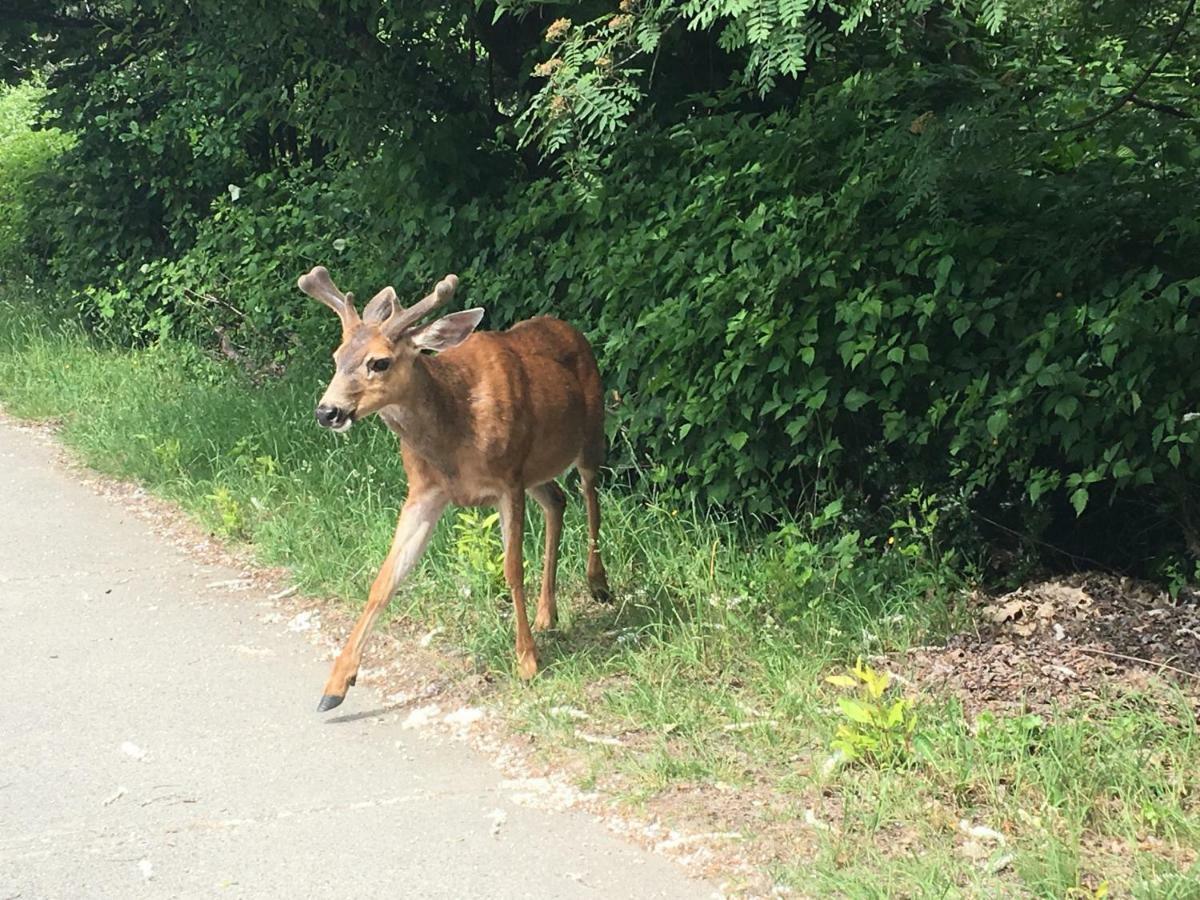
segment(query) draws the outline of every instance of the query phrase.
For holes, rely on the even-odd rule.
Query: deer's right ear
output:
[[[450,314],[409,332],[408,336],[418,350],[428,350],[439,352],[449,349],[463,342],[476,329],[484,314],[484,308],[475,308]]]
[[[362,314],[362,322],[367,323],[381,324],[391,317],[398,306],[398,300],[396,292],[392,287],[388,286],[379,291],[368,303]]]

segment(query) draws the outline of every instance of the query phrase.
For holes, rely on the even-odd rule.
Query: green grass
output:
[[[1031,717],[968,719],[953,699],[926,692],[917,710],[928,753],[891,768],[851,765],[823,771],[839,716],[835,691],[822,678],[860,655],[892,655],[958,627],[957,601],[964,588],[954,560],[939,557],[921,517],[879,546],[858,536],[836,508],[816,512],[768,537],[657,497],[608,491],[603,497],[605,558],[620,601],[609,608],[585,599],[583,515],[578,501],[568,506],[560,574],[560,629],[540,639],[544,671],[528,686],[513,680],[511,625],[494,566],[500,538],[483,513],[451,511],[439,529],[425,561],[394,602],[393,613],[435,626],[497,677],[492,699],[553,758],[568,752],[583,786],[599,785],[648,810],[672,812],[671,794],[684,785],[728,814],[708,822],[712,830],[741,829],[749,845],[773,846],[769,875],[805,894],[850,896],[1092,896],[1103,883],[1117,896],[1200,897],[1200,873],[1192,863],[1200,844],[1197,792],[1200,752],[1194,708],[1166,688],[1149,697],[1115,690],[1104,704],[1080,705],[1045,721]],[[90,467],[147,485],[229,540],[249,542],[263,562],[288,565],[301,588],[359,603],[388,545],[405,488],[395,441],[381,424],[367,424],[342,437],[316,428],[310,413],[326,373],[304,366],[260,385],[185,343],[168,343],[131,351],[102,346],[26,305],[0,300],[0,401],[13,416],[61,419],[61,437]],[[1006,841],[970,855],[961,820],[996,829]],[[541,519],[534,510],[526,550],[531,585],[540,571]],[[621,746],[586,744],[576,730],[619,738]],[[586,722],[562,714],[562,706],[584,711]],[[804,824],[809,811],[829,829]]]

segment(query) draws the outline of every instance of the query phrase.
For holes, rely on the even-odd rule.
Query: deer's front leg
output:
[[[523,490],[519,488],[500,498],[499,507],[504,545],[504,572],[513,600],[515,614],[517,671],[522,680],[532,678],[537,672],[537,660],[536,649],[528,621],[525,600],[522,540],[523,534],[525,495]]]
[[[342,702],[349,687],[353,685],[360,665],[364,646],[374,623],[401,583],[418,562],[448,501],[440,496],[414,496],[410,494],[402,509],[390,551],[371,588],[367,604],[334,664],[318,707],[321,712],[335,708]]]

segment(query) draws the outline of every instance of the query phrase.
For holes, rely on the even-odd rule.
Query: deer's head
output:
[[[316,409],[316,418],[321,425],[339,432],[347,431],[354,422],[389,405],[402,402],[407,395],[417,358],[422,350],[443,351],[463,342],[480,322],[484,311],[478,308],[451,314],[421,326],[420,320],[450,300],[457,286],[457,275],[448,275],[439,282],[433,292],[407,309],[401,306],[392,287],[385,287],[372,298],[360,316],[354,306],[352,294],[343,294],[336,286],[324,266],[318,266],[297,280],[300,289],[335,312],[342,322],[342,342],[334,353],[335,373]]]

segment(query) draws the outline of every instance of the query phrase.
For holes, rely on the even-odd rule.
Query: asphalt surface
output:
[[[261,598],[209,588],[240,573],[188,559],[123,507],[78,483],[34,436],[0,424],[0,832],[0,900],[43,898],[228,897],[550,898],[709,897],[713,887],[688,878],[670,861],[619,839],[582,812],[547,812],[519,805],[492,766],[461,743],[423,738],[394,716],[371,715],[378,705],[356,689],[358,715],[317,714],[313,708],[328,667],[303,637],[263,620]]]

